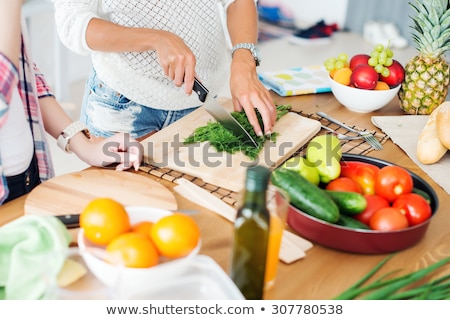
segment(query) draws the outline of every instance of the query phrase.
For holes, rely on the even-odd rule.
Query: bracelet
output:
[[[71,153],[69,146],[71,138],[77,134],[77,133],[81,132],[88,138],[90,138],[90,134],[87,128],[83,123],[79,121],[75,121],[66,127],[61,133],[58,137],[57,142],[58,147],[59,147],[64,151],[67,153]]]

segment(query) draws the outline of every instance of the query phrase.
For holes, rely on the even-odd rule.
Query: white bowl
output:
[[[158,265],[148,268],[131,268],[115,265],[107,262],[101,258],[105,256],[104,247],[98,246],[90,242],[84,235],[83,229],[80,229],[78,236],[78,246],[87,266],[97,279],[114,290],[127,291],[128,295],[141,291],[149,286],[156,287],[163,285],[167,280],[177,276],[184,272],[193,263],[193,259],[197,256],[201,246],[200,240],[197,247],[186,256],[181,258],[164,261],[161,261]],[[149,207],[141,206],[130,206],[125,208],[129,216],[131,225],[143,221],[148,221],[155,222],[164,216],[171,215],[171,211]]]
[[[339,102],[348,109],[354,112],[364,113],[368,113],[382,108],[390,102],[397,94],[400,88],[400,85],[394,88],[387,90],[365,90],[343,85],[335,81],[331,78],[329,78],[332,93]]]

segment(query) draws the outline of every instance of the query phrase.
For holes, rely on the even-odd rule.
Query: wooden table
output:
[[[305,300],[310,299],[330,299],[357,281],[379,262],[386,255],[370,255],[352,254],[329,249],[316,244],[307,254],[305,258],[289,265],[280,264],[277,281],[273,289],[266,293],[265,298],[286,300],[295,299]],[[416,173],[429,183],[435,190],[439,198],[439,208],[424,238],[413,247],[396,254],[380,272],[402,269],[406,273],[425,266],[445,256],[450,256],[450,217],[447,212],[450,205],[450,196],[433,181],[398,147],[389,140],[385,143],[383,151],[373,151],[368,155],[396,163]],[[203,242],[201,253],[213,257],[227,272],[229,268],[229,261],[233,231],[232,224],[212,212],[189,201],[175,193],[178,204],[180,209],[198,209],[200,212],[194,216],[201,227]],[[309,114],[321,110],[349,124],[357,124],[359,128],[376,129],[369,120],[372,115],[402,115],[396,99],[379,111],[368,114],[353,113],[340,105],[334,98],[332,94],[326,93],[322,94],[283,98],[274,94],[274,101],[279,104],[290,104],[296,110],[300,110]],[[0,225],[23,215],[24,196],[0,207]],[[169,188],[173,188],[174,184],[165,180],[157,178],[144,172],[137,173],[159,181]]]

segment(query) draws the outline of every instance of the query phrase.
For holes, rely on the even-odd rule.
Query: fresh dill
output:
[[[184,144],[190,144],[207,141],[219,152],[225,152],[233,154],[240,151],[252,160],[256,158],[263,147],[266,140],[275,142],[278,134],[276,132],[269,135],[259,136],[256,135],[244,111],[239,112],[234,112],[230,113],[243,127],[252,137],[256,141],[257,146],[246,143],[242,136],[235,136],[232,132],[228,130],[219,123],[214,121],[210,121],[204,126],[196,128],[193,133],[184,140]],[[291,109],[291,106],[287,105],[276,105],[277,115],[277,121]],[[256,110],[257,117],[262,128],[263,126],[263,122],[260,113]]]

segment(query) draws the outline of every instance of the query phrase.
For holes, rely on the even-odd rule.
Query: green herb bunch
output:
[[[231,114],[243,127],[250,134],[257,144],[256,146],[245,143],[243,136],[235,136],[232,132],[228,130],[219,123],[214,121],[209,121],[207,125],[196,128],[192,134],[184,140],[184,144],[190,144],[207,141],[219,152],[225,152],[233,154],[240,151],[252,160],[256,158],[263,147],[266,140],[275,142],[277,134],[276,132],[269,135],[257,136],[244,111],[239,112],[232,112]],[[285,105],[276,105],[277,115],[277,121],[291,109],[291,106]],[[263,122],[260,113],[256,110],[257,117],[261,127],[263,127]]]

